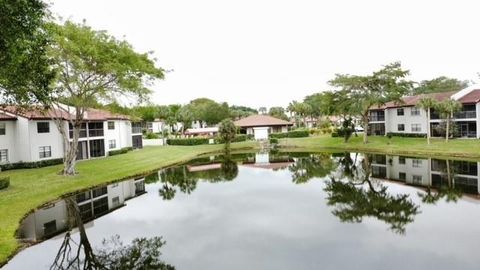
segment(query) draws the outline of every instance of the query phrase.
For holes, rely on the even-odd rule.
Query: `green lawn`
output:
[[[22,218],[32,210],[39,206],[62,196],[67,193],[105,183],[151,172],[161,168],[191,159],[201,154],[222,150],[223,145],[205,145],[201,146],[178,146],[156,147],[145,147],[144,149],[106,158],[79,162],[77,166],[78,175],[71,177],[65,177],[57,174],[61,169],[61,165],[34,169],[29,169],[1,172],[0,176],[10,176],[11,184],[8,189],[0,192],[0,267],[20,246],[15,237],[15,233]],[[258,145],[254,142],[232,143],[232,149],[253,149]]]
[[[357,137],[353,136],[348,143],[344,143],[342,138],[333,138],[324,134],[323,136],[318,136],[306,138],[281,139],[280,145],[291,150],[302,151],[342,150],[349,151],[374,152],[390,154],[417,155],[439,156],[446,157],[461,157],[475,159],[480,159],[480,140],[476,139],[459,139],[451,140],[447,143],[444,139],[440,139],[436,138],[431,140],[431,144],[429,146],[425,138],[414,138],[392,137],[390,141],[387,137],[381,136],[370,136],[368,145],[363,143],[361,134]]]

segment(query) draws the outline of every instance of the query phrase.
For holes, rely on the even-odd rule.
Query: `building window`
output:
[[[52,220],[52,221],[45,223],[43,227],[44,227],[44,234],[46,237],[54,235],[57,231],[56,220]]]
[[[0,162],[8,162],[8,149],[1,149],[0,152]]]
[[[87,137],[87,127],[86,123],[81,123],[80,125],[79,138],[83,138]],[[72,139],[73,139],[73,126],[70,122],[69,124],[69,138]]]
[[[420,175],[413,175],[412,178],[414,184],[421,184],[422,182],[422,176]]]
[[[43,147],[39,147],[39,157],[42,158],[46,158],[51,157],[51,146],[41,146]]]
[[[403,124],[398,124],[397,128],[399,132],[400,131],[404,131],[405,129],[405,125]]]
[[[118,196],[113,198],[112,199],[112,206],[114,207],[118,207],[120,205],[120,201]]]
[[[49,123],[50,122],[37,122],[37,132],[40,133],[48,133],[50,132]]]
[[[114,130],[115,128],[115,122],[111,121],[108,121],[108,129],[110,130]]]
[[[411,124],[411,131],[414,132],[421,132],[421,124]]]
[[[109,140],[109,149],[113,149],[116,148],[116,140]]]
[[[6,124],[4,123],[0,123],[0,135],[5,135],[6,133]]]
[[[420,109],[416,107],[412,107],[411,110],[411,116],[420,116],[421,114],[421,113]]]
[[[399,172],[399,180],[405,181],[406,179],[406,173],[404,172]]]
[[[406,164],[406,160],[405,157],[399,157],[399,164]]]
[[[404,116],[404,109],[402,108],[398,108],[397,111],[397,116]]]
[[[95,137],[104,136],[104,123],[102,122],[92,122],[88,123],[88,133],[89,137]]]
[[[416,167],[417,168],[422,167],[422,160],[418,159],[413,159],[412,162],[412,167]]]
[[[90,142],[89,140],[90,152],[90,157],[100,157],[105,156],[105,151],[104,140],[91,140]]]

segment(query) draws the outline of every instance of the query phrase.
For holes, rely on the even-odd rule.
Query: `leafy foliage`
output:
[[[222,121],[219,126],[219,135],[222,140],[225,144],[225,146],[227,149],[236,136],[237,132],[237,128],[231,119],[230,120],[229,118]]]
[[[285,113],[285,109],[282,107],[271,107],[269,110],[268,114],[273,117],[274,117],[285,120],[289,120],[288,116]]]
[[[10,184],[10,178],[8,177],[1,177],[0,180],[0,190],[8,188]]]
[[[421,81],[417,87],[413,88],[411,94],[414,95],[443,92],[458,91],[465,88],[469,86],[469,81],[462,81],[458,79],[446,77],[447,76],[442,76],[429,80],[425,80]]]

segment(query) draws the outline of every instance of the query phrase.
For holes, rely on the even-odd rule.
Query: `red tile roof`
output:
[[[62,110],[53,108],[46,110],[42,107],[38,106],[25,108],[17,106],[6,106],[4,107],[0,107],[0,110],[14,114],[21,117],[27,118],[31,120],[43,120],[50,119],[54,117],[59,117],[66,120],[72,118],[74,114],[70,113],[70,114]],[[131,119],[128,116],[112,113],[111,112],[97,109],[87,109],[84,116],[84,120],[89,121],[121,120],[127,120]]]
[[[476,103],[480,102],[480,89],[477,89],[472,91],[466,95],[459,99],[460,102],[465,104],[466,103]]]
[[[414,106],[424,97],[430,97],[440,102],[446,99],[451,97],[453,94],[457,93],[457,91],[454,91],[450,92],[434,93],[428,94],[424,94],[412,96],[407,96],[402,98],[402,102],[388,102],[386,103],[382,106],[375,106],[371,108],[373,109],[381,109],[392,108],[403,107]]]
[[[12,121],[17,120],[17,117],[13,116],[3,113],[0,112],[0,121]]]
[[[289,126],[293,125],[293,123],[267,115],[252,115],[245,118],[235,121],[235,125],[241,127],[257,127],[276,126]]]

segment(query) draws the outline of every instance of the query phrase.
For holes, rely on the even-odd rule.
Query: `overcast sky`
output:
[[[327,81],[333,78],[335,73],[363,74],[371,72],[392,61],[401,61],[404,67],[410,70],[414,80],[428,79],[442,75],[477,81],[480,70],[480,22],[478,18],[480,3],[474,0],[430,1],[409,0],[395,1],[367,1],[247,0],[232,1],[226,0],[86,0],[79,1],[53,0],[51,10],[64,18],[79,22],[84,19],[95,29],[105,30],[119,38],[125,37],[137,50],[143,52],[153,50],[161,67],[174,70],[166,76],[165,80],[156,84],[151,101],[159,104],[186,103],[193,98],[206,97],[234,104],[258,107],[285,106],[293,99],[300,100],[306,95],[328,89]]]

